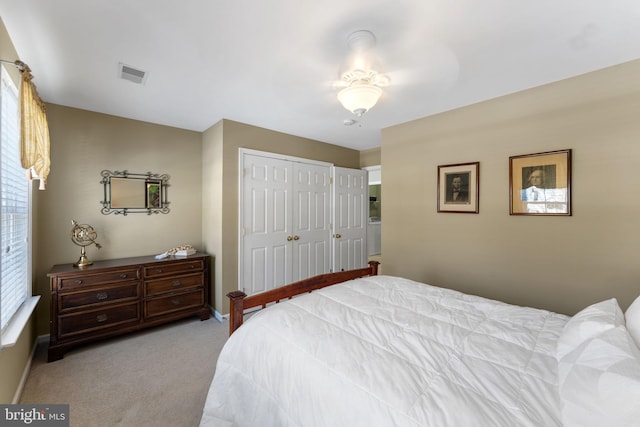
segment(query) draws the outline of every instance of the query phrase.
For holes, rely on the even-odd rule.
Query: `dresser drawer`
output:
[[[122,282],[134,280],[139,280],[138,268],[124,268],[126,269],[112,270],[106,272],[91,274],[85,274],[74,276],[64,276],[59,279],[60,287],[60,291],[75,289],[82,287],[104,284]]]
[[[136,324],[140,321],[139,305],[138,301],[113,307],[112,306],[80,313],[59,316],[59,337],[64,338],[83,333],[96,331],[127,323]]]
[[[185,275],[176,277],[174,276],[163,279],[154,280],[145,282],[145,297],[169,292],[180,291],[190,288],[202,287],[204,283],[204,273],[195,273],[197,274]]]
[[[192,260],[188,260],[176,262],[167,262],[144,266],[144,274],[145,278],[157,277],[172,274],[188,273],[203,270],[204,268],[204,261],[200,259],[196,259]]]
[[[145,318],[166,314],[190,308],[200,307],[204,305],[204,289],[200,289],[195,291],[186,293],[170,294],[162,297],[151,299],[145,301]]]
[[[58,295],[59,301],[59,311],[64,312],[74,308],[91,306],[97,304],[103,304],[117,302],[131,298],[138,299],[139,295],[138,286],[138,282],[132,282],[132,283],[115,287],[98,288],[88,291],[63,293]]]

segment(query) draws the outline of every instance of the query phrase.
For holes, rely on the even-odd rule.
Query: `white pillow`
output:
[[[565,427],[597,427],[608,426],[625,427],[638,426],[640,422],[640,351],[624,326],[620,325],[605,331],[583,342],[572,351],[560,358],[558,367],[559,377],[559,392],[562,409],[562,420]]]
[[[624,315],[616,299],[612,298],[589,306],[579,312],[570,319],[566,324],[558,340],[556,351],[556,357],[559,359],[568,353],[572,351],[582,343],[591,338],[625,323]]]
[[[629,332],[635,341],[636,345],[640,348],[640,296],[635,299],[635,300],[629,307],[625,313],[626,328]]]

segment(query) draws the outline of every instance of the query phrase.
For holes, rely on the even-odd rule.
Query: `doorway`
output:
[[[369,213],[367,231],[368,255],[368,259],[381,262],[382,253],[381,248],[382,198],[382,190],[381,186],[382,182],[381,170],[381,165],[363,168],[368,171],[369,207]]]

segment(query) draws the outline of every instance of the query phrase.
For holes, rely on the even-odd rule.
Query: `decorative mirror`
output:
[[[104,187],[104,200],[100,203],[103,205],[101,212],[106,215],[113,213],[125,215],[132,213],[147,213],[148,215],[160,213],[166,214],[170,211],[167,196],[168,181],[169,176],[165,174],[160,175],[149,172],[145,174],[138,174],[126,172],[103,170],[101,174]]]

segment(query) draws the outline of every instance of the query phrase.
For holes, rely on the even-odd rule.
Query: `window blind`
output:
[[[0,96],[0,195],[1,201],[0,222],[1,226],[0,247],[1,254],[0,263],[1,276],[0,289],[0,331],[4,331],[7,326],[20,307],[30,295],[30,248],[29,241],[30,219],[30,186],[20,162],[18,93],[16,88],[4,67],[0,67],[2,72]]]

